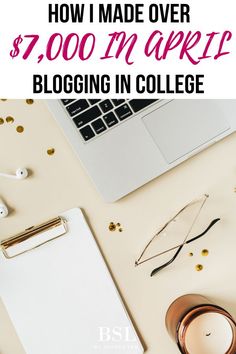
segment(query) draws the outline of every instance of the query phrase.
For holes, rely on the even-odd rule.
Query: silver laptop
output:
[[[162,100],[132,99],[128,100],[120,99],[66,99],[62,100],[48,100],[47,104],[56,120],[63,130],[65,135],[100,192],[106,201],[113,202],[123,197],[151,180],[176,166],[190,157],[235,131],[236,127],[236,100]]]

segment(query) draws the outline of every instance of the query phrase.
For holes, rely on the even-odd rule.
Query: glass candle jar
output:
[[[169,334],[178,346],[181,353],[184,354],[236,354],[236,323],[230,314],[222,308],[214,304],[206,298],[200,295],[194,294],[189,295],[185,295],[175,300],[168,309],[166,316],[166,326]]]

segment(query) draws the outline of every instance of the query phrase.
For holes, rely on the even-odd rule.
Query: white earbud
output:
[[[4,177],[8,178],[21,180],[27,178],[28,176],[28,172],[26,168],[18,168],[16,171],[16,173],[14,175],[2,173],[0,173],[0,177]]]
[[[0,200],[0,218],[4,218],[7,217],[9,212],[7,206],[2,202],[4,201]]]

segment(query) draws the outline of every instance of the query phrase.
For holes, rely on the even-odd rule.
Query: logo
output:
[[[138,349],[138,344],[137,339],[134,333],[130,327],[115,327],[99,326],[98,329],[98,344],[94,345],[94,350],[101,350],[106,351],[110,354],[112,349],[112,352],[121,354],[124,350],[126,354],[130,349],[130,353],[133,353],[133,350]]]

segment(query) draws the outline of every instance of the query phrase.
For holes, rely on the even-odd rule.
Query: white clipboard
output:
[[[37,227],[31,228],[1,243],[2,251],[0,255],[0,295],[6,307],[18,335],[27,354],[133,354],[141,354],[144,350],[123,305],[117,290],[84,217],[80,209],[76,208],[64,213],[59,217]]]

